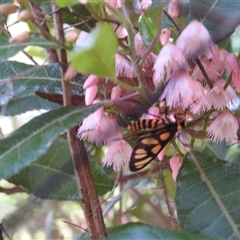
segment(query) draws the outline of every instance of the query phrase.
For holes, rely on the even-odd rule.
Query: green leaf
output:
[[[226,160],[236,164],[240,165],[240,145],[238,144],[236,144],[232,146],[228,149],[228,151],[226,155]]]
[[[155,27],[150,19],[144,15],[142,16],[140,16],[138,21],[139,31],[144,42],[146,46],[150,46],[153,40],[156,35],[156,32]],[[158,54],[161,48],[161,46],[160,42],[157,42],[153,48],[153,52],[156,54]]]
[[[29,41],[17,44],[10,44],[9,41],[9,37],[8,37],[4,35],[0,35],[0,62],[3,62],[17,54],[20,51],[29,46],[37,46],[45,48],[54,48],[54,49],[59,47],[57,44],[47,40],[40,38],[36,37],[32,37]]]
[[[41,91],[47,93],[55,93],[62,94],[62,89],[61,76],[60,69],[58,64],[51,64],[41,67],[40,69],[36,68],[34,71],[34,66],[12,61],[7,61],[9,62],[0,63],[0,110],[1,114],[8,115],[14,115],[22,113],[28,111],[38,109],[50,109],[58,107],[56,104],[52,104],[48,101],[40,98],[35,95],[35,91]],[[71,88],[71,93],[78,95],[83,94],[82,85],[85,79],[81,74],[70,82]],[[11,77],[15,80],[10,81]],[[34,100],[29,102],[28,100]]]
[[[206,144],[206,145],[202,152],[205,155],[214,157],[222,159],[225,159],[225,157],[227,153],[228,147],[226,145],[225,141],[222,141],[217,143],[211,142],[204,143]]]
[[[59,107],[59,104],[51,102],[35,95],[31,95],[29,96],[25,96],[18,98],[19,97],[11,98],[11,99],[7,104],[6,108],[2,107],[0,107],[0,113],[5,116],[13,116],[18,115],[27,111],[44,109],[46,110],[50,110],[55,109]]]
[[[117,240],[130,239],[137,239],[135,240],[144,239],[186,239],[184,240],[190,239],[188,240],[197,239],[201,239],[203,240],[208,238],[199,235],[195,235],[184,233],[180,231],[177,231],[160,228],[141,223],[129,223],[122,226],[118,226],[113,228],[113,231],[110,230],[111,232],[107,238],[105,238],[106,240],[111,239]]]
[[[72,53],[71,59],[71,63],[73,67],[81,73],[88,74],[94,74],[103,77],[115,78],[115,53],[117,49],[118,43],[115,35],[111,26],[107,23],[103,23],[98,25],[98,27],[91,32],[89,36],[85,42],[82,46],[75,47]]]
[[[198,152],[187,153],[184,159],[183,164],[180,170],[177,180],[176,200],[178,217],[182,231],[199,234],[216,239],[239,239],[240,235],[240,216],[237,210],[240,206],[240,194],[239,190],[240,178],[240,166],[222,160],[212,156],[208,156]],[[201,175],[194,164],[193,160],[198,161],[202,170],[205,175]]]
[[[38,159],[42,155],[46,152],[58,135],[64,131],[78,124],[89,114],[99,108],[102,104],[96,104],[89,107],[62,107],[43,114],[33,119],[24,125],[14,132],[8,137],[0,140],[0,179],[6,179],[17,173],[22,169]]]
[[[88,32],[90,31],[90,26],[91,28],[91,29],[95,26],[95,22],[94,21],[85,23],[86,24],[79,24],[79,18],[71,12],[69,8],[64,8],[62,11],[62,18],[63,22],[68,24],[70,25],[74,25],[74,27]],[[86,7],[78,2],[78,4],[74,6],[71,7],[71,10],[75,12],[80,16],[83,18],[90,18],[91,16],[91,14]]]
[[[74,5],[79,4],[79,1],[77,0],[71,0],[65,1],[59,0],[55,0],[56,4],[60,7],[68,7]]]
[[[144,240],[157,239],[155,240],[164,239],[187,240],[198,239],[205,240],[209,240],[211,239],[200,235],[190,234],[185,233],[180,231],[164,229],[146,224],[136,222],[134,223],[130,223],[120,226],[115,226],[112,228],[108,228],[108,233],[109,233],[108,237],[102,239],[107,240],[113,239],[116,240],[125,240],[123,239],[130,240],[128,239],[135,240],[133,239],[140,240],[138,239]],[[84,233],[74,238],[74,240],[76,240],[89,239],[89,235],[88,233]]]
[[[91,28],[95,25],[95,21],[88,21],[84,23],[79,20],[79,18],[86,19],[84,18],[89,18],[91,17],[91,13],[90,13],[85,5],[79,4],[79,0],[72,0],[68,1],[56,0],[57,5],[62,8],[61,14],[63,23],[66,23],[70,25],[74,25],[74,28],[81,29],[81,30],[90,31],[90,26]],[[48,0],[34,0],[30,1],[33,2],[40,7],[41,7],[42,12],[48,16],[52,14],[51,6],[51,2]],[[102,2],[102,1],[98,2],[94,1],[94,4]],[[93,3],[91,0],[91,4]]]
[[[13,2],[12,0],[0,0],[0,4],[10,3],[14,3]]]
[[[41,156],[38,160],[22,170],[17,174],[6,180],[17,185],[21,185],[31,193],[38,197],[42,198],[64,200],[74,200],[79,199],[78,190],[75,177],[71,159],[71,156],[68,144],[66,140],[60,138],[53,142],[53,143],[46,153]],[[114,181],[98,167],[94,161],[90,160],[90,165],[95,185],[98,195],[102,195],[113,189]]]

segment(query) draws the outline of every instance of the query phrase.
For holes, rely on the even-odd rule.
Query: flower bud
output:
[[[85,103],[86,105],[90,105],[94,102],[93,101],[97,95],[98,89],[97,85],[95,85],[91,87],[86,89],[85,96]]]
[[[172,176],[174,181],[176,181],[177,176],[182,163],[181,162],[179,159],[179,157],[175,156],[174,156],[170,158],[170,166],[172,170]]]
[[[22,43],[28,41],[31,37],[30,33],[25,31],[26,32],[23,32],[20,34],[16,36],[12,37],[9,39],[9,43],[13,44],[17,44]]]
[[[120,25],[117,29],[115,35],[116,33],[116,35],[119,39],[123,39],[127,37],[128,33],[126,29],[123,25]]]
[[[170,17],[174,18],[179,16],[180,12],[180,4],[179,0],[171,0],[168,5],[168,13],[170,16]]]
[[[116,99],[120,97],[122,92],[122,88],[118,86],[116,86],[112,88],[111,95],[111,100],[112,100]]]
[[[104,107],[103,106],[101,107],[97,110],[94,112],[94,114],[96,118],[96,119],[98,122],[99,124],[101,122],[104,111]],[[98,100],[100,99],[95,99],[92,103],[92,104],[96,104],[102,101]]]
[[[239,65],[237,56],[232,53],[230,53],[227,57],[227,61],[231,69],[234,73],[237,73],[239,70]]]
[[[70,65],[66,71],[64,78],[65,81],[70,81],[76,76],[78,72],[71,66]]]
[[[163,46],[167,44],[169,40],[171,33],[169,29],[167,28],[163,28],[165,29],[162,29],[160,37],[160,41]]]
[[[91,76],[90,74],[86,80],[83,85],[83,89],[86,89],[91,87],[95,85],[99,82],[99,77],[95,75],[91,74]]]
[[[72,31],[69,31],[65,33],[65,37],[68,42],[76,42],[77,39],[79,35],[79,33],[78,33],[74,30],[70,30]]]
[[[162,161],[165,155],[166,149],[166,147],[164,147],[159,153],[157,156],[160,162],[161,161]]]
[[[3,14],[7,14],[5,15],[9,14],[14,13],[17,11],[18,7],[16,5],[12,4],[1,4],[0,7],[0,13]]]
[[[88,3],[88,0],[79,0],[79,3],[85,5]]]
[[[18,17],[20,21],[24,21],[25,22],[31,20],[33,17],[31,11],[25,9],[20,12]]]
[[[153,119],[159,116],[160,111],[158,107],[152,106],[148,109],[149,118],[148,116],[149,119]]]

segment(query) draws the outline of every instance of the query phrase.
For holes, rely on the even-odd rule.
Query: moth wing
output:
[[[177,126],[176,124],[171,124],[157,129],[153,129],[149,131],[140,133],[136,144],[133,150],[130,160],[129,167],[131,172],[137,171],[143,168],[151,162],[167,144],[173,137],[176,133],[178,131]]]

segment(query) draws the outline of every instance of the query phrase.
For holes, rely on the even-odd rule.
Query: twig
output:
[[[198,58],[195,60],[198,66],[206,80],[210,88],[213,88],[213,85],[206,72],[202,64],[201,63],[201,62]]]
[[[178,32],[180,32],[180,29],[175,22],[165,10],[163,10],[164,13],[172,23],[174,25]]]
[[[163,196],[164,194],[165,199],[165,203],[166,203],[169,214],[170,220],[173,226],[173,228],[177,230],[178,228],[178,224],[176,219],[174,215],[174,212],[170,204],[169,198],[168,197],[166,188],[164,180],[163,171],[161,167],[160,169],[159,176],[162,182]]]
[[[31,8],[33,15],[34,20],[33,23],[37,23],[37,24],[40,30],[41,28],[42,33],[46,33],[50,34],[48,27],[44,19],[44,14],[43,16],[42,10],[38,5],[31,1],[29,1],[29,4]],[[55,49],[46,49],[48,55],[48,59],[51,63],[58,62],[58,57]],[[43,30],[45,31],[42,31]]]
[[[125,211],[121,213],[121,214],[117,219],[113,225],[113,226],[109,232],[109,235],[111,235],[111,234],[114,229],[114,228],[118,223],[123,216],[124,215],[131,211],[132,211],[137,207],[133,207],[129,209],[128,209]]]
[[[0,191],[1,193],[5,193],[5,194],[9,195],[17,193],[22,193],[20,192],[28,193],[28,191],[23,188],[19,186],[16,186],[12,188],[6,188],[0,187]]]
[[[77,126],[67,131],[67,136],[71,154],[77,184],[80,194],[80,198],[87,224],[90,236],[93,239],[97,239],[105,237],[107,234],[105,226],[103,219],[101,205],[100,205],[90,168],[89,162],[85,147],[83,141],[80,141],[77,137],[78,126]],[[69,81],[64,81],[64,77],[66,70],[68,66],[66,50],[62,48],[59,53],[59,58],[61,70],[62,79],[63,95],[63,101],[65,106],[71,105],[71,98],[70,85]],[[52,12],[54,12],[54,26],[57,40],[64,44],[64,40],[63,25],[62,21],[61,12],[52,0]]]
[[[69,224],[73,226],[81,229],[85,231],[86,232],[90,232],[88,230],[80,226],[65,220],[63,220],[63,222]]]
[[[3,233],[7,236],[9,240],[11,240],[10,236],[8,234],[5,230],[3,226],[3,222],[1,223],[0,224],[0,239],[4,240],[3,239],[2,234]]]

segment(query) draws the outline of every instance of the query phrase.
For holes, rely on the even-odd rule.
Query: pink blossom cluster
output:
[[[78,136],[81,140],[87,138],[89,142],[95,143],[96,145],[100,145],[105,144],[108,148],[105,157],[103,161],[105,165],[110,166],[112,165],[114,170],[120,170],[122,166],[127,165],[131,155],[132,148],[127,141],[123,139],[120,129],[115,117],[111,115],[104,111],[104,106],[99,109],[91,114],[83,120],[83,122],[78,131]],[[85,104],[88,105],[96,103],[101,100],[96,98],[98,89],[97,83],[99,82],[99,78],[94,75],[90,75],[85,82],[83,86],[85,90]],[[115,99],[120,97],[121,93],[121,89],[118,85],[112,88],[111,95],[111,99]]]
[[[226,107],[233,106],[237,103],[237,97],[236,92],[239,92],[239,86],[240,82],[239,73],[240,70],[237,57],[235,55],[224,50],[219,49],[217,45],[214,45],[208,32],[202,23],[194,21],[189,24],[181,33],[175,44],[169,43],[163,46],[157,58],[153,68],[154,70],[153,81],[156,87],[162,82],[166,85],[160,99],[161,100],[165,99],[168,107],[173,108],[180,107],[184,109],[188,108],[195,114],[200,115],[211,110],[215,112],[209,120],[215,119],[207,128],[208,135],[214,141],[226,140],[227,143],[231,144],[237,141],[238,122],[234,115]],[[199,65],[194,60],[199,60],[207,76],[207,79]]]
[[[165,85],[163,93],[159,97],[159,101],[165,100],[167,105],[171,109],[179,108],[189,110],[195,118],[204,116],[205,113],[209,113],[208,125],[206,129],[207,134],[211,140],[216,142],[224,140],[229,144],[237,143],[237,131],[239,126],[236,118],[229,109],[229,106],[233,106],[238,102],[237,94],[240,90],[240,70],[238,58],[234,54],[220,48],[213,43],[209,32],[201,22],[193,21],[186,26],[177,39],[172,39],[170,29],[163,29],[159,40],[163,46],[157,56],[152,53],[146,54],[150,50],[145,45],[139,33],[136,34],[134,40],[135,51],[138,57],[144,57],[144,61],[141,66],[142,73],[151,71],[153,83],[156,89],[161,85]],[[131,146],[123,139],[120,129],[113,115],[105,113],[103,107],[85,118],[79,130],[78,135],[80,139],[88,138],[89,141],[98,144],[105,144],[108,148],[104,161],[105,165],[113,165],[114,170],[118,170],[124,165],[128,164],[132,150]],[[122,77],[132,79],[137,77],[129,57],[116,53],[115,57],[116,63],[115,73],[117,77]],[[100,80],[97,76],[90,75],[84,84],[86,105],[97,102],[98,84]],[[170,16],[174,18],[178,16],[180,9],[178,0],[170,1],[168,12]],[[178,157],[174,156],[170,162],[173,174],[175,180],[181,163]],[[122,90],[118,85],[111,89],[111,99],[116,99],[122,96]],[[142,0],[140,13],[144,14],[151,4],[151,1]],[[107,1],[113,8],[120,8],[123,1]],[[153,116],[160,115],[156,107],[150,107],[148,116]],[[160,160],[163,158],[164,150],[158,156]],[[122,31],[126,33],[126,29],[122,28]],[[108,8],[110,15],[112,11]]]

